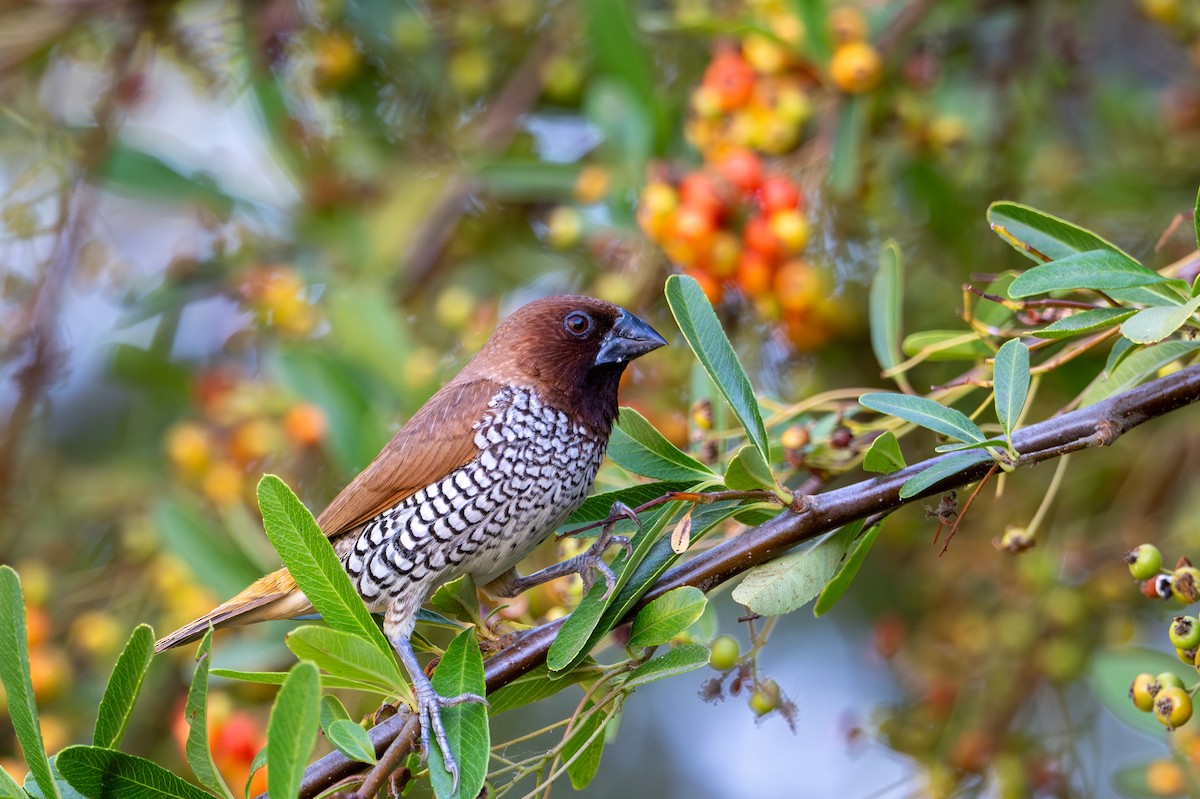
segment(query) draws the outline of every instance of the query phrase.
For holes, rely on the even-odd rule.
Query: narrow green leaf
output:
[[[490,734],[487,709],[480,703],[468,702],[441,710],[442,718],[450,748],[457,762],[460,776],[457,793],[452,791],[452,777],[445,767],[440,747],[433,745],[427,755],[431,782],[438,797],[442,799],[453,797],[472,799],[478,795],[485,781],[490,755]],[[442,697],[453,697],[469,692],[482,696],[486,693],[483,661],[473,628],[468,628],[453,640],[433,673],[432,684]]]
[[[148,625],[142,624],[135,628],[114,667],[99,706],[93,738],[94,745],[106,748],[117,748],[121,742],[134,706],[153,655],[154,637],[152,629]]]
[[[26,610],[18,574],[9,566],[3,564],[0,568],[0,677],[6,692],[7,710],[26,761],[45,799],[59,799],[59,794],[42,741],[36,705],[31,684],[27,645]]]
[[[0,797],[4,797],[4,799],[25,799],[28,795],[24,790],[8,773],[4,768],[0,768]]]
[[[863,395],[859,398],[860,403],[870,409],[893,416],[957,440],[969,443],[983,441],[987,438],[978,427],[965,414],[924,397],[891,393],[871,393]]]
[[[885,371],[898,365],[902,359],[899,342],[902,326],[902,310],[903,262],[898,243],[890,239],[883,247],[879,266],[872,280],[869,296],[870,337],[873,351],[881,369]]]
[[[228,799],[233,799],[232,795],[216,766],[210,750],[207,717],[208,678],[211,661],[211,642],[212,628],[208,629],[201,640],[196,657],[196,665],[189,691],[184,715],[190,727],[185,747],[187,760],[200,784],[212,792]]]
[[[230,195],[221,190],[210,177],[202,173],[188,176],[183,174],[164,161],[146,152],[115,142],[105,162],[97,172],[109,189],[154,200],[158,202],[191,203],[205,206],[223,215],[227,214],[233,209],[234,201]]]
[[[268,792],[273,799],[294,799],[298,796],[304,771],[316,741],[320,715],[320,680],[316,666],[302,660],[292,668],[278,693],[269,717],[267,741]]]
[[[1013,310],[1007,306],[989,299],[979,298],[975,306],[972,314],[975,321],[983,325],[993,328],[1001,328],[1007,325],[1013,316]],[[995,280],[986,287],[986,294],[1011,300],[1008,291],[1012,283],[1019,273],[1012,271],[1008,271],[997,276]]]
[[[906,336],[901,346],[904,353],[910,356],[924,355],[926,361],[976,361],[991,357],[995,352],[982,339],[979,333],[969,330],[930,330],[916,332]]]
[[[702,591],[692,586],[681,586],[656,598],[639,611],[633,622],[627,646],[631,648],[657,646],[666,643],[684,631],[700,617],[708,601]]]
[[[669,441],[644,417],[632,408],[625,407],[620,409],[619,420],[610,437],[607,454],[613,462],[634,473],[660,480],[673,480],[692,481],[710,479],[714,476],[706,466],[677,448]]]
[[[264,745],[256,754],[251,762],[243,789],[243,799],[250,799],[251,789],[254,779],[255,774],[266,765],[268,750]]]
[[[995,356],[993,374],[994,401],[997,417],[1006,435],[1010,438],[1026,402],[1030,381],[1029,353],[1027,346],[1017,339],[1011,339],[1002,346]]]
[[[469,575],[464,575],[438,587],[428,601],[435,610],[454,620],[472,624],[479,622],[479,603],[474,582]]]
[[[88,799],[211,799],[211,796],[154,762],[116,750],[83,745],[65,748],[56,756],[56,766],[68,784]]]
[[[1106,249],[1101,249],[1074,254],[1028,270],[1019,276],[1010,287],[1010,293],[1015,299],[1058,291],[1089,289],[1103,291],[1148,286],[1163,282],[1167,279],[1125,255]]]
[[[1111,375],[1124,359],[1133,353],[1141,349],[1141,345],[1138,345],[1122,336],[1117,339],[1109,353],[1103,372],[1104,375]]]
[[[326,731],[326,735],[331,744],[349,759],[356,761],[373,765],[377,762],[375,757],[374,746],[368,733],[360,725],[349,719],[337,719],[332,722]]]
[[[986,461],[991,460],[990,456],[985,452],[977,450],[971,450],[945,456],[904,483],[899,492],[901,498],[906,499],[917,495],[944,479],[961,471],[972,465]]]
[[[707,298],[695,279],[687,276],[673,275],[667,279],[665,291],[668,303],[685,339],[745,430],[750,441],[758,450],[764,460],[769,462],[770,456],[768,440],[760,409],[749,380]]]
[[[760,615],[782,615],[798,609],[816,597],[834,575],[850,544],[862,529],[862,520],[844,526],[816,543],[751,569],[733,590],[732,599]]]
[[[1066,338],[1093,332],[1117,325],[1136,313],[1136,309],[1120,308],[1096,308],[1067,316],[1054,322],[1041,330],[1032,332],[1033,336],[1045,339],[1053,339]]]
[[[1108,250],[1134,259],[1115,245],[1091,231],[1055,216],[1022,204],[1008,201],[999,201],[991,204],[987,211],[987,219],[993,230],[1018,251],[1040,264],[1046,259],[1057,260],[1078,253],[1096,250]]]
[[[209,671],[212,676],[258,684],[282,685],[287,676],[287,672],[254,672],[230,669],[214,668]],[[327,674],[320,676],[323,688],[356,690],[383,696],[392,696],[392,692],[380,686]]]
[[[600,727],[611,717],[603,709],[592,709],[570,732],[563,746],[562,755],[564,762],[574,761],[566,769],[574,790],[582,790],[592,781],[598,769],[605,743],[605,737]]]
[[[576,683],[596,675],[588,673],[584,668],[577,668],[563,675],[551,677],[546,666],[541,665],[487,696],[490,706],[489,715],[494,718],[500,714],[547,698]]]
[[[941,454],[953,452],[958,452],[970,450],[978,450],[992,448],[1006,448],[1009,442],[1003,437],[987,439],[983,441],[966,444],[951,444],[939,445],[934,448],[935,452]]]
[[[726,469],[724,480],[726,487],[732,490],[740,490],[773,489],[775,485],[775,480],[770,468],[756,449],[749,444],[739,449],[730,461]]]
[[[203,576],[203,582],[221,596],[232,596],[262,575],[262,566],[253,562],[212,520],[201,512],[196,504],[171,497],[156,501],[151,512],[155,531],[160,535],[167,550],[189,565],[194,574]]]
[[[1112,370],[1107,378],[1093,383],[1083,395],[1081,407],[1085,407],[1136,386],[1165,366],[1176,360],[1195,353],[1200,347],[1200,340],[1185,341],[1180,340],[1164,342],[1138,350],[1127,356]]]
[[[334,721],[343,720],[350,720],[349,715],[341,701],[335,696],[330,694],[320,696],[320,728],[328,734],[328,730],[330,726]]]
[[[392,649],[354,588],[332,547],[311,514],[281,479],[273,475],[264,475],[258,485],[257,493],[266,533],[301,590],[326,622],[333,628],[358,636],[369,642],[383,655],[392,660]]]
[[[863,466],[864,470],[876,473],[888,474],[904,468],[906,464],[896,436],[890,431],[886,431],[873,441],[864,457]]]
[[[882,528],[882,523],[871,526],[856,542],[835,574],[820,592],[814,604],[814,616],[818,617],[829,611],[840,599],[848,589],[859,571]]]
[[[408,686],[400,672],[394,656],[389,653],[385,655],[358,636],[336,629],[314,625],[307,625],[293,629],[286,635],[285,643],[298,658],[312,661],[316,666],[332,675],[374,686],[391,694],[408,696]]]
[[[628,0],[587,0],[584,6],[588,21],[587,30],[591,45],[591,53],[596,60],[596,71],[620,82],[633,92],[644,107],[649,110],[654,104],[655,78],[646,51],[640,41],[634,9]]]
[[[1187,322],[1200,305],[1200,297],[1196,297],[1182,305],[1169,305],[1146,308],[1137,312],[1121,325],[1121,334],[1137,344],[1152,344],[1161,341],[1174,333]]]
[[[709,647],[698,643],[688,643],[675,647],[660,655],[640,665],[629,675],[624,684],[627,688],[633,688],[662,679],[687,673],[707,665],[709,660]]]
[[[832,152],[828,174],[829,187],[834,196],[843,199],[853,194],[860,186],[862,169],[862,155],[869,116],[870,98],[862,94],[845,96],[838,112]]]

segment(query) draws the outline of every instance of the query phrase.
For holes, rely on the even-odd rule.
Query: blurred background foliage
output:
[[[116,649],[141,620],[164,632],[194,617],[275,565],[252,499],[261,472],[278,472],[316,510],[370,460],[399,423],[464,363],[506,311],[539,294],[583,291],[624,304],[671,332],[660,286],[672,270],[696,275],[722,314],[769,408],[833,388],[882,385],[867,341],[864,294],[884,239],[896,238],[910,268],[905,315],[923,327],[954,328],[964,281],[1026,265],[988,231],[982,213],[991,199],[1016,199],[1086,225],[1158,268],[1192,251],[1192,238],[1170,227],[1200,185],[1200,6],[1190,0],[943,0],[564,2],[533,0],[260,2],[131,0],[9,0],[0,13],[0,560],[18,567],[27,590],[33,680],[50,751],[83,738]],[[843,639],[836,657],[796,639],[769,666],[800,713],[797,739],[781,723],[736,734],[775,738],[847,795],[1184,795],[1200,758],[1200,741],[1184,729],[1117,777],[1104,754],[1132,747],[1080,684],[1101,654],[1141,636],[1163,648],[1157,617],[1126,579],[1118,554],[1146,539],[1177,555],[1198,552],[1195,422],[1187,411],[1074,461],[1036,549],[1013,558],[991,542],[1035,513],[1050,471],[1014,475],[1000,501],[987,491],[945,556],[927,545],[938,522],[909,510],[892,521],[847,603],[827,620]],[[713,458],[705,409],[691,409],[691,368],[683,347],[636,364],[622,395],[678,444]],[[209,710],[219,766],[240,786],[259,747],[271,691],[224,685]],[[177,765],[189,654],[160,663],[129,736],[131,750]],[[656,745],[630,748],[590,789],[597,796],[625,790],[640,756],[655,762],[640,778],[666,795],[721,795],[720,783],[681,777],[699,764]],[[836,406],[791,431],[796,472],[836,480],[843,435]],[[265,669],[287,660],[278,625],[220,636],[218,665]],[[1074,361],[1045,381],[1032,420],[1055,411],[1103,366],[1102,355]],[[504,611],[517,624],[564,614],[577,587],[548,586]],[[697,699],[670,718],[695,720],[654,729],[687,739],[719,716]],[[0,726],[0,763],[21,780],[25,770],[8,725]],[[929,363],[915,373],[920,391],[960,373],[963,364]],[[718,614],[721,630],[747,640],[728,601]],[[836,755],[808,763],[802,751],[814,737]],[[858,674],[825,697],[824,672]],[[794,786],[766,782],[762,795],[794,795]],[[646,691],[647,713],[667,710]],[[612,469],[601,484],[628,480]]]

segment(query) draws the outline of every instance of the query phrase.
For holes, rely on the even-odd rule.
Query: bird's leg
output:
[[[453,790],[457,791],[459,780],[458,767],[450,748],[441,716],[441,709],[469,702],[477,702],[487,705],[486,699],[478,694],[465,693],[452,697],[443,697],[438,694],[420,666],[408,636],[396,635],[391,638],[391,642],[398,654],[413,683],[421,729],[421,742],[427,761],[430,748],[430,730],[442,753],[445,768],[453,777]]]
[[[566,575],[579,574],[583,581],[583,594],[587,594],[595,581],[595,572],[600,572],[606,584],[605,599],[609,596],[615,586],[616,578],[611,568],[603,561],[602,556],[609,546],[616,544],[623,548],[628,556],[632,555],[632,548],[629,537],[614,533],[616,523],[623,518],[628,518],[640,527],[640,521],[632,509],[618,501],[613,504],[609,517],[603,526],[601,533],[591,547],[583,553],[529,575],[522,577],[513,569],[485,586],[484,590],[493,596],[513,597],[532,587]]]

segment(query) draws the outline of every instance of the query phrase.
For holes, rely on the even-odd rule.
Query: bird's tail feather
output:
[[[313,608],[304,595],[297,587],[289,572],[285,569],[281,569],[260,579],[232,598],[208,613],[164,637],[155,644],[155,654],[199,639],[210,627],[217,628],[253,623],[259,621],[294,618],[312,612]]]

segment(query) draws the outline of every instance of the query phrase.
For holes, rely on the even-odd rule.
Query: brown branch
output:
[[[633,614],[650,601],[675,588],[690,585],[708,591],[759,564],[775,558],[793,547],[856,520],[886,513],[913,501],[980,480],[994,465],[991,460],[972,465],[913,496],[902,499],[898,493],[905,482],[929,466],[951,456],[947,454],[902,470],[809,497],[804,513],[785,512],[669,570],[629,613]],[[1027,466],[1090,447],[1104,446],[1142,423],[1200,401],[1200,366],[1192,366],[1087,407],[1030,426],[1014,433],[1013,444],[1021,455],[1016,465]],[[542,664],[563,621],[559,620],[529,631],[484,663],[488,692],[494,691]],[[299,797],[309,799],[366,767],[334,752],[308,766]],[[412,715],[403,711],[370,731],[378,752],[387,748]]]

